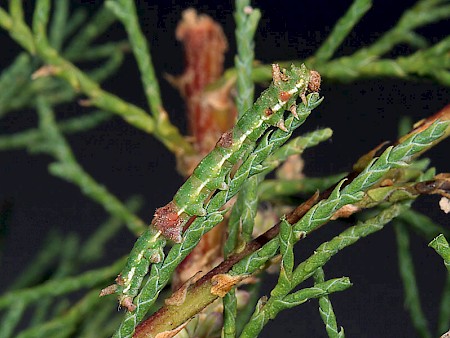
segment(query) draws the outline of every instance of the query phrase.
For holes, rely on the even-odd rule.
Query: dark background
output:
[[[332,140],[305,153],[306,173],[312,176],[319,176],[348,170],[359,156],[382,141],[395,139],[400,116],[409,115],[416,120],[436,112],[448,103],[449,89],[435,84],[430,80],[410,81],[392,79],[364,80],[346,84],[329,82],[324,78],[321,92],[326,99],[302,127],[302,132],[330,126],[335,132]],[[51,161],[49,156],[28,154],[24,151],[0,152],[0,201],[13,201],[13,211],[1,260],[1,285],[6,285],[15,278],[38,250],[48,232],[57,226],[63,233],[77,232],[86,238],[107,216],[102,208],[83,197],[78,188],[48,174],[47,166]],[[344,326],[348,337],[415,337],[408,315],[403,309],[403,292],[398,273],[395,239],[389,225],[385,230],[359,242],[335,256],[325,268],[327,278],[349,276],[354,284],[348,291],[331,296],[340,326]],[[118,117],[88,132],[70,136],[68,140],[80,164],[97,180],[123,201],[135,193],[145,197],[145,205],[138,215],[150,222],[154,209],[168,202],[183,181],[174,169],[175,159],[155,138],[131,127]],[[276,60],[302,59],[314,52],[351,2],[314,0],[297,2],[257,2],[252,5],[261,9],[262,17],[256,36],[256,58],[266,63]],[[232,4],[208,1],[186,2],[168,1],[153,5],[137,1],[142,27],[150,42],[153,59],[160,81],[164,104],[174,124],[185,130],[184,107],[178,93],[163,80],[163,73],[178,74],[183,70],[182,49],[173,34],[183,8],[192,7],[210,15],[223,25],[230,45],[226,60],[226,67],[231,67],[235,50]],[[428,247],[426,241],[412,234],[413,255],[424,309],[434,333],[440,294],[444,279],[443,261]],[[337,55],[346,55],[372,42],[394,24],[404,10],[415,1],[380,1],[374,5],[338,51]],[[312,301],[297,308],[283,312],[264,329],[262,336],[326,337],[317,309],[317,302]],[[146,108],[138,71],[132,55],[128,55],[118,74],[104,83],[103,87],[129,101]],[[318,245],[343,230],[344,223],[333,222],[312,235],[296,249],[299,260],[310,255]],[[35,126],[37,119],[33,111],[18,111],[0,120],[0,132],[7,133]],[[449,218],[439,211],[437,197],[425,197],[416,202],[414,206],[444,225],[449,226]],[[129,251],[134,241],[133,236],[125,230],[108,247],[108,261],[112,261]],[[21,49],[0,30],[0,69],[8,65]],[[440,172],[449,171],[448,148],[449,142],[445,141],[427,154]],[[448,25],[441,23],[418,30],[433,43],[449,34]],[[74,103],[57,108],[58,118],[75,116],[87,111]],[[117,40],[126,36],[118,22],[106,34],[105,39]],[[101,1],[73,1],[73,8],[83,6],[94,12]],[[412,51],[402,44],[389,55],[396,56]],[[272,275],[262,293],[267,295],[277,279]]]

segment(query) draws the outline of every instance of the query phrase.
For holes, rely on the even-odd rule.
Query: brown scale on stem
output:
[[[227,274],[219,274],[212,277],[212,282],[211,293],[221,298],[225,297],[226,294],[236,285],[240,282],[249,277],[247,276],[234,276]]]

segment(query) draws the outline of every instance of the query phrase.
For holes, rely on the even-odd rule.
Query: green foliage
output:
[[[43,153],[51,157],[49,173],[78,186],[84,195],[103,207],[112,216],[83,243],[76,234],[52,233],[32,262],[0,298],[2,314],[0,337],[130,337],[155,336],[163,331],[177,328],[219,297],[223,297],[223,337],[256,337],[268,322],[282,311],[299,305],[311,299],[318,299],[318,308],[329,337],[342,338],[345,330],[339,328],[329,295],[349,288],[351,284],[348,277],[325,279],[323,266],[343,249],[380,230],[395,218],[400,274],[404,285],[406,305],[415,328],[421,337],[432,337],[421,308],[409,241],[409,229],[417,232],[439,254],[450,272],[449,231],[410,207],[420,194],[439,193],[446,196],[446,187],[430,191],[417,189],[417,182],[430,187],[438,180],[434,169],[428,169],[429,161],[416,159],[450,134],[448,112],[408,133],[410,122],[402,122],[402,138],[391,146],[370,151],[358,161],[352,173],[319,178],[266,178],[292,156],[297,156],[331,137],[332,129],[324,128],[293,137],[294,133],[323,101],[314,82],[314,68],[327,80],[350,81],[369,77],[426,78],[450,86],[449,58],[450,42],[449,36],[432,46],[416,31],[425,26],[450,17],[450,7],[445,0],[421,0],[402,15],[397,24],[369,46],[359,49],[351,55],[333,58],[337,50],[372,5],[371,0],[355,0],[314,55],[306,59],[279,63],[282,68],[255,63],[254,37],[261,14],[248,0],[237,0],[235,10],[237,53],[234,67],[223,76],[236,80],[238,119],[234,128],[223,135],[213,150],[203,159],[166,207],[159,208],[150,227],[134,214],[142,202],[135,197],[125,204],[81,168],[64,135],[87,131],[117,115],[132,126],[153,135],[178,158],[196,155],[195,149],[171,122],[164,108],[148,42],[140,26],[135,2],[130,0],[108,0],[90,19],[84,11],[70,12],[70,1],[36,0],[30,25],[21,0],[9,0],[9,6],[0,7],[0,26],[23,50],[0,75],[0,118],[26,108],[35,109],[39,122],[36,128],[0,136],[0,151],[26,149],[32,154]],[[167,304],[136,330],[137,326],[155,309],[175,270],[199,243],[203,236],[221,222],[227,222],[228,236],[223,247],[224,261],[192,285],[187,285],[178,305]],[[114,75],[129,48],[136,60],[148,106],[148,111],[102,89],[101,82]],[[353,212],[371,208],[370,215],[321,245],[302,262],[295,262],[295,244],[340,215],[348,208]],[[249,276],[261,275],[278,257],[280,261],[278,280],[269,297],[258,298],[258,287],[249,287],[250,299],[239,309],[238,282]],[[107,266],[86,271],[82,266],[107,256],[106,245],[124,225],[138,237],[129,255]],[[88,97],[83,103],[98,110],[62,121],[55,116],[57,105],[77,99],[81,95]],[[448,329],[450,309],[450,278],[448,274],[439,313],[438,334]],[[280,222],[262,231],[257,217],[261,200],[272,205]],[[127,33],[127,41],[96,42],[118,18]],[[122,319],[113,313],[117,305],[112,297],[98,298],[98,292],[115,278],[117,283],[103,293],[114,293],[127,310]],[[287,200],[300,194],[313,196],[289,213],[276,209]],[[392,59],[386,56],[396,47],[405,43],[417,50],[413,54]],[[265,82],[274,80],[253,104],[254,82]],[[25,313],[31,310],[35,306],[28,328],[17,333]],[[67,295],[83,289],[89,290],[73,304]],[[222,278],[231,282],[225,285],[225,295],[213,291]],[[82,70],[82,63],[94,61],[99,65],[93,70]],[[172,238],[166,229],[171,223],[177,223]],[[312,277],[314,286],[300,285]]]
[[[398,248],[399,268],[403,284],[405,296],[405,307],[409,312],[414,326],[421,337],[431,337],[431,333],[429,331],[426,319],[422,310],[420,301],[418,288],[415,276],[414,266],[412,260],[409,244],[409,235],[406,228],[403,224],[397,223],[394,228],[395,228]]]
[[[443,259],[444,263],[448,270],[450,270],[450,247],[448,242],[444,236],[444,235],[441,234],[438,236],[429,243],[429,246],[433,248]]]
[[[235,63],[237,74],[237,81],[236,85],[238,94],[236,100],[237,109],[240,116],[251,107],[253,103],[254,89],[254,85],[251,79],[251,75],[253,67],[253,62],[255,57],[254,52],[254,35],[258,25],[261,15],[259,10],[250,7],[250,0],[238,0],[236,3],[236,9],[234,14],[236,25],[236,29],[235,36],[237,44],[237,54],[235,58]]]
[[[345,338],[344,330],[342,327],[339,331],[336,320],[336,317],[334,313],[332,305],[328,296],[326,295],[319,298],[319,312],[322,319],[325,325],[327,334],[331,338]],[[322,268],[318,268],[315,273],[313,277],[314,277],[315,284],[322,283],[325,281],[325,277],[324,272]]]

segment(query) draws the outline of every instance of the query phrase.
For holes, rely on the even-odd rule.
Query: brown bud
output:
[[[311,72],[310,70],[310,79],[308,85],[308,89],[312,92],[316,92],[320,91],[321,79],[321,78],[320,74],[316,71],[312,70]]]

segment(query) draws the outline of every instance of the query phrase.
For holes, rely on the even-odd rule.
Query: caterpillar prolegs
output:
[[[172,201],[166,205],[156,210],[152,223],[154,227],[160,231],[163,236],[179,244],[183,228],[189,219],[194,216],[202,216],[206,214],[204,203],[216,189],[224,190],[228,189],[225,179],[234,165],[254,148],[257,141],[271,125],[286,131],[283,118],[284,110],[290,110],[296,117],[296,100],[299,95],[306,106],[306,91],[314,92],[319,90],[320,84],[320,76],[318,72],[308,70],[304,64],[299,67],[292,65],[290,70],[280,70],[279,66],[274,64],[272,71],[273,80],[271,84],[261,95],[254,104],[237,122],[233,129],[223,134],[212,151],[201,161],[192,174],[180,188],[175,195]]]

